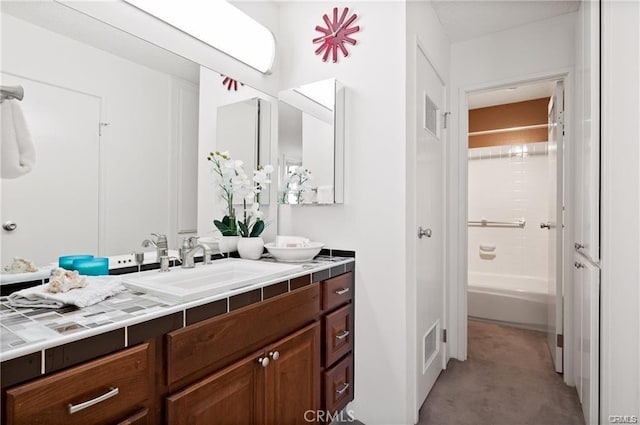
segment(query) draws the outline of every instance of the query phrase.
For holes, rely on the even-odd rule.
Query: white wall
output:
[[[308,2],[280,3],[280,33],[278,38],[281,90],[333,77],[346,86],[345,204],[330,206],[280,206],[279,233],[303,235],[326,243],[329,247],[355,250],[357,254],[356,279],[356,336],[355,400],[351,407],[357,418],[368,424],[400,424],[409,422],[407,414],[408,396],[406,349],[405,235],[400,229],[404,228],[405,156],[404,49],[405,4],[398,2],[359,2],[352,5],[362,31],[354,35],[359,44],[349,48],[350,57],[339,59],[339,63],[324,63],[314,53],[315,47],[310,42],[316,35],[314,28],[322,23],[322,15],[330,12],[334,6],[346,7],[348,3]]]
[[[523,219],[527,222],[524,228],[490,227],[468,227],[468,272],[529,277],[545,281],[548,279],[548,260],[549,232],[539,227],[539,223],[548,221],[549,211],[549,197],[547,143],[534,143],[525,145],[527,152],[525,156],[508,154],[516,146],[502,146],[472,149],[469,156],[468,169],[468,181],[469,193],[468,202],[469,220],[510,221]],[[495,259],[480,255],[480,244],[495,246]],[[524,145],[516,145],[521,150]]]
[[[2,71],[93,95],[102,98],[101,120],[110,124],[102,130],[100,156],[105,169],[100,171],[104,179],[104,230],[101,236],[102,255],[126,253],[141,249],[139,244],[153,232],[168,233],[170,216],[169,183],[169,140],[171,135],[170,102],[172,77],[10,16],[2,14]],[[61,198],[69,196],[69,203],[74,201],[70,191],[61,192]],[[65,164],[61,151],[61,173],[69,164]],[[48,206],[42,206],[43,214]]]
[[[466,294],[461,290],[466,284],[466,259],[467,217],[467,170],[464,166],[467,156],[467,113],[466,104],[461,104],[460,99],[467,92],[521,82],[567,71],[573,67],[575,52],[575,28],[576,14],[572,13],[478,38],[453,44],[451,54],[451,121],[450,142],[448,148],[448,194],[447,206],[450,219],[447,239],[450,243],[447,254],[448,279],[451,284],[449,326],[453,333],[448,348],[451,356],[463,360],[466,356],[466,329],[457,316],[458,311],[466,311]]]
[[[602,5],[602,158],[601,285],[601,412],[600,423],[609,423],[609,415],[633,415],[640,417],[640,289],[640,204],[640,176],[638,164],[640,160],[640,128],[638,118],[640,110],[640,4],[634,1],[604,1]]]

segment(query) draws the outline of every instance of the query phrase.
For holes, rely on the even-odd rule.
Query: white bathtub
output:
[[[524,328],[546,331],[547,327],[547,308],[548,294],[547,281],[542,279],[529,277],[469,272],[467,297],[468,303],[468,314],[469,318],[493,321]]]

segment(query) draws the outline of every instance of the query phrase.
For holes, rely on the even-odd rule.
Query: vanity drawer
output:
[[[324,341],[325,345],[324,350],[325,354],[324,359],[324,365],[327,367],[331,365],[336,361],[346,354],[352,349],[353,333],[353,324],[352,305],[348,304],[332,313],[328,314],[324,318]]]
[[[145,343],[59,373],[7,390],[6,397],[6,406],[7,424],[63,424],[67,425],[80,424],[114,424],[150,403],[153,376],[150,370],[150,355],[149,344]]]
[[[334,414],[345,407],[349,401],[353,400],[353,355],[349,354],[340,362],[330,369],[324,372],[324,397],[326,410]]]
[[[275,341],[317,319],[320,309],[320,294],[319,285],[309,285],[297,290],[247,306],[226,314],[209,319],[169,333],[166,338],[168,359],[167,368],[167,379],[169,384],[175,387],[182,386],[218,370]]]
[[[326,311],[330,310],[342,304],[351,300],[353,296],[353,275],[351,271],[333,278],[323,281],[323,310]]]

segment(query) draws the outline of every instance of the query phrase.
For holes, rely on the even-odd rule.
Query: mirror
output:
[[[152,232],[168,234],[170,248],[177,248],[182,237],[195,234],[198,229],[198,208],[203,198],[215,198],[208,170],[199,170],[206,161],[205,141],[215,140],[215,134],[232,134],[235,129],[254,128],[254,139],[245,141],[257,151],[255,158],[269,160],[271,129],[269,120],[255,121],[256,113],[249,117],[220,118],[220,129],[215,128],[217,109],[224,115],[228,105],[250,97],[263,116],[272,109],[266,95],[245,85],[236,92],[222,85],[224,76],[56,2],[2,1],[2,45],[0,74],[3,85],[22,85],[25,99],[17,103],[24,115],[35,146],[36,162],[33,171],[18,178],[1,180],[0,222],[12,221],[18,224],[14,231],[1,230],[2,265],[10,264],[12,257],[27,257],[42,266],[55,261],[60,255],[84,253],[104,256],[142,251],[141,243]],[[222,94],[208,90],[201,95],[204,74],[210,87],[214,85]],[[235,152],[237,140],[229,140],[229,145],[219,147]]]
[[[265,166],[269,163],[270,154],[269,150],[270,146],[271,114],[271,104],[268,100],[257,97],[248,99],[220,106],[217,109],[217,126],[216,137],[221,151],[230,151],[234,159],[241,160],[245,165],[245,171],[248,172],[256,168],[257,164]],[[269,186],[264,187],[260,200],[260,204],[269,204]]]
[[[342,203],[344,199],[344,104],[345,88],[334,78],[304,85],[280,92],[278,106],[278,125],[279,181],[278,202],[284,204],[325,204]]]

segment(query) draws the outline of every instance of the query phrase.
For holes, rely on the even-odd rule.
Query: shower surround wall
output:
[[[548,257],[548,230],[540,228],[540,223],[548,221],[548,183],[547,142],[473,149],[469,150],[469,220],[508,221],[526,220],[525,228],[509,227],[469,227],[468,261],[469,271],[469,316],[504,321],[527,327],[542,328],[546,322],[546,312],[545,295],[547,291]],[[482,251],[481,247],[496,247],[494,252]]]

